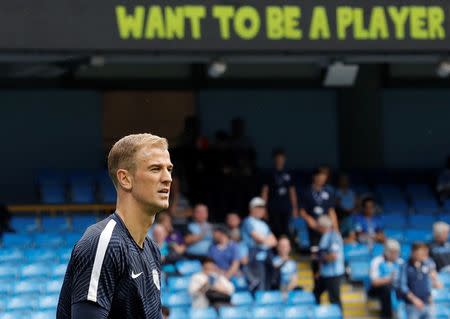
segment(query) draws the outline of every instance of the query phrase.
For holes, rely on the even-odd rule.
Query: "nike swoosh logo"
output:
[[[144,272],[137,273],[139,274],[134,274],[133,270],[131,276],[133,279],[139,278],[138,277]]]

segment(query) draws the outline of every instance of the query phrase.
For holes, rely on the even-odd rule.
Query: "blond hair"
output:
[[[125,136],[115,143],[111,149],[108,156],[108,172],[116,188],[118,187],[117,172],[118,169],[134,170],[136,165],[135,158],[136,153],[144,146],[149,145],[167,150],[168,148],[168,143],[166,139],[149,133],[144,133],[140,134],[133,134]]]

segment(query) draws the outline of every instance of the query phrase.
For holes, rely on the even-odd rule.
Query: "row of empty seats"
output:
[[[54,233],[41,233],[31,234],[11,233],[7,233],[2,236],[1,246],[5,248],[12,248],[16,247],[20,248],[37,247],[50,247],[54,248],[63,247],[67,247],[72,248],[77,241],[81,238],[82,234],[77,232],[75,233],[66,233],[62,234]]]
[[[53,233],[64,232],[84,232],[87,227],[95,223],[99,220],[95,215],[89,214],[79,215],[73,214],[66,216],[51,216],[45,215],[40,217],[30,216],[15,216],[11,218],[10,225],[15,231],[19,233],[42,232],[49,232]]]
[[[83,204],[98,202],[109,203],[115,202],[116,198],[116,191],[107,172],[103,171],[84,171],[72,172],[67,174],[63,172],[53,171],[42,172],[38,177],[37,180],[41,202],[49,204],[60,204],[68,202]]]

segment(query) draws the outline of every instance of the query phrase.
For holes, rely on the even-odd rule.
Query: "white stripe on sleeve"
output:
[[[97,293],[99,280],[102,266],[106,251],[110,241],[114,227],[115,227],[116,223],[112,218],[107,224],[100,236],[97,248],[93,267],[91,275],[87,300],[97,302]]]

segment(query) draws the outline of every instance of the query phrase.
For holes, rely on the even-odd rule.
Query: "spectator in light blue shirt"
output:
[[[384,319],[392,318],[392,300],[395,284],[398,278],[400,268],[404,261],[399,257],[400,249],[400,245],[396,240],[388,239],[384,245],[384,250],[383,254],[372,259],[370,266],[370,276],[371,286],[369,292],[370,296],[378,298],[381,304],[381,314]]]
[[[270,277],[267,272],[268,270],[268,263],[267,261],[271,259],[271,249],[276,246],[277,241],[267,224],[262,220],[266,214],[266,201],[259,197],[255,197],[250,201],[249,208],[250,212],[248,217],[244,221],[242,227],[242,238],[249,248],[249,261],[248,268],[250,276],[249,280],[255,289],[259,289],[266,290],[270,288]],[[260,281],[257,285],[255,282],[256,279]]]
[[[187,227],[188,233],[185,238],[185,242],[187,246],[186,252],[188,256],[199,258],[207,256],[209,249],[213,242],[212,229],[212,225],[208,221],[208,207],[203,204],[197,204],[194,209],[193,216],[193,221],[189,223]]]
[[[314,293],[317,303],[320,303],[320,297],[324,291],[328,292],[330,302],[339,305],[341,308],[340,289],[341,283],[345,270],[344,262],[343,241],[341,235],[333,229],[333,224],[331,218],[325,214],[318,218],[318,226],[323,234],[319,243],[319,250],[316,257],[319,261],[319,278],[315,281]]]
[[[277,254],[272,261],[274,269],[278,272],[279,276],[279,282],[275,283],[278,287],[273,287],[280,289],[284,293],[286,293],[297,288],[298,286],[297,265],[295,261],[290,257],[291,249],[291,245],[288,237],[283,236],[278,240],[277,249]]]

